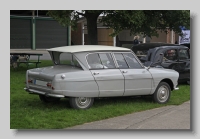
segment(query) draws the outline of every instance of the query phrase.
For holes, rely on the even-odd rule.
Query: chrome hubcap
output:
[[[164,102],[168,99],[169,95],[169,91],[167,87],[163,85],[164,86],[162,86],[159,88],[157,96],[159,101],[162,102]]]
[[[78,97],[80,98],[76,98],[76,103],[80,108],[84,108],[88,106],[90,104],[91,100],[91,98],[83,97]]]

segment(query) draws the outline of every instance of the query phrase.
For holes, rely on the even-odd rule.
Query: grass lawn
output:
[[[21,64],[17,69],[10,68],[10,129],[60,129],[85,123],[109,118],[131,113],[136,112],[142,111],[159,107],[162,107],[168,105],[177,105],[181,104],[186,101],[190,100],[190,86],[183,84],[179,85],[179,90],[172,92],[170,100],[167,104],[157,104],[152,101],[151,97],[148,96],[144,97],[119,97],[113,98],[95,99],[93,106],[87,110],[75,110],[70,108],[68,99],[63,98],[60,102],[56,103],[50,103],[46,104],[41,102],[38,95],[33,95],[29,94],[24,90],[25,84],[25,74],[27,69],[25,65]],[[39,67],[50,66],[52,65],[52,62],[43,60]],[[35,65],[30,65],[29,68],[35,68]]]

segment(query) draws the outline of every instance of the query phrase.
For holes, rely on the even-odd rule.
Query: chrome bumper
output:
[[[34,94],[43,95],[51,97],[63,98],[66,96],[57,94],[52,94],[45,92],[32,89],[24,88],[25,91],[29,92],[29,94]]]

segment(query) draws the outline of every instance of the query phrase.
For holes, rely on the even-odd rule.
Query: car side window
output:
[[[110,53],[92,53],[94,54],[90,54],[87,56],[87,60],[89,67],[89,68],[94,69],[109,69],[116,68],[114,62],[114,61]]]
[[[169,60],[174,61],[178,59],[177,50],[173,49],[169,49],[171,50],[167,50],[164,54],[163,61],[168,61]]]
[[[100,58],[98,54],[99,53],[92,53],[94,54],[89,54],[87,57],[87,61],[90,68],[93,69],[103,69],[104,68],[100,60]]]
[[[130,68],[137,69],[141,69],[142,67],[140,64],[136,59],[132,53],[123,53],[123,55],[129,67]]]
[[[71,61],[72,61],[72,54],[68,53],[61,53],[60,56],[60,60],[59,58],[60,63],[58,64],[67,65],[73,65]]]
[[[104,66],[104,68],[115,68],[115,65],[112,57],[110,53],[100,53],[99,55],[102,63]]]
[[[114,53],[116,60],[118,64],[119,68],[123,69],[128,68],[128,66],[123,55],[120,53]]]
[[[189,57],[188,50],[184,49],[180,49],[182,50],[179,50],[179,59],[182,60],[189,59]]]

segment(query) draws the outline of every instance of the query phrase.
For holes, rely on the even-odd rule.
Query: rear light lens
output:
[[[51,83],[47,83],[47,85],[46,83],[47,87],[51,87]]]
[[[28,83],[33,83],[33,80],[28,80]]]

